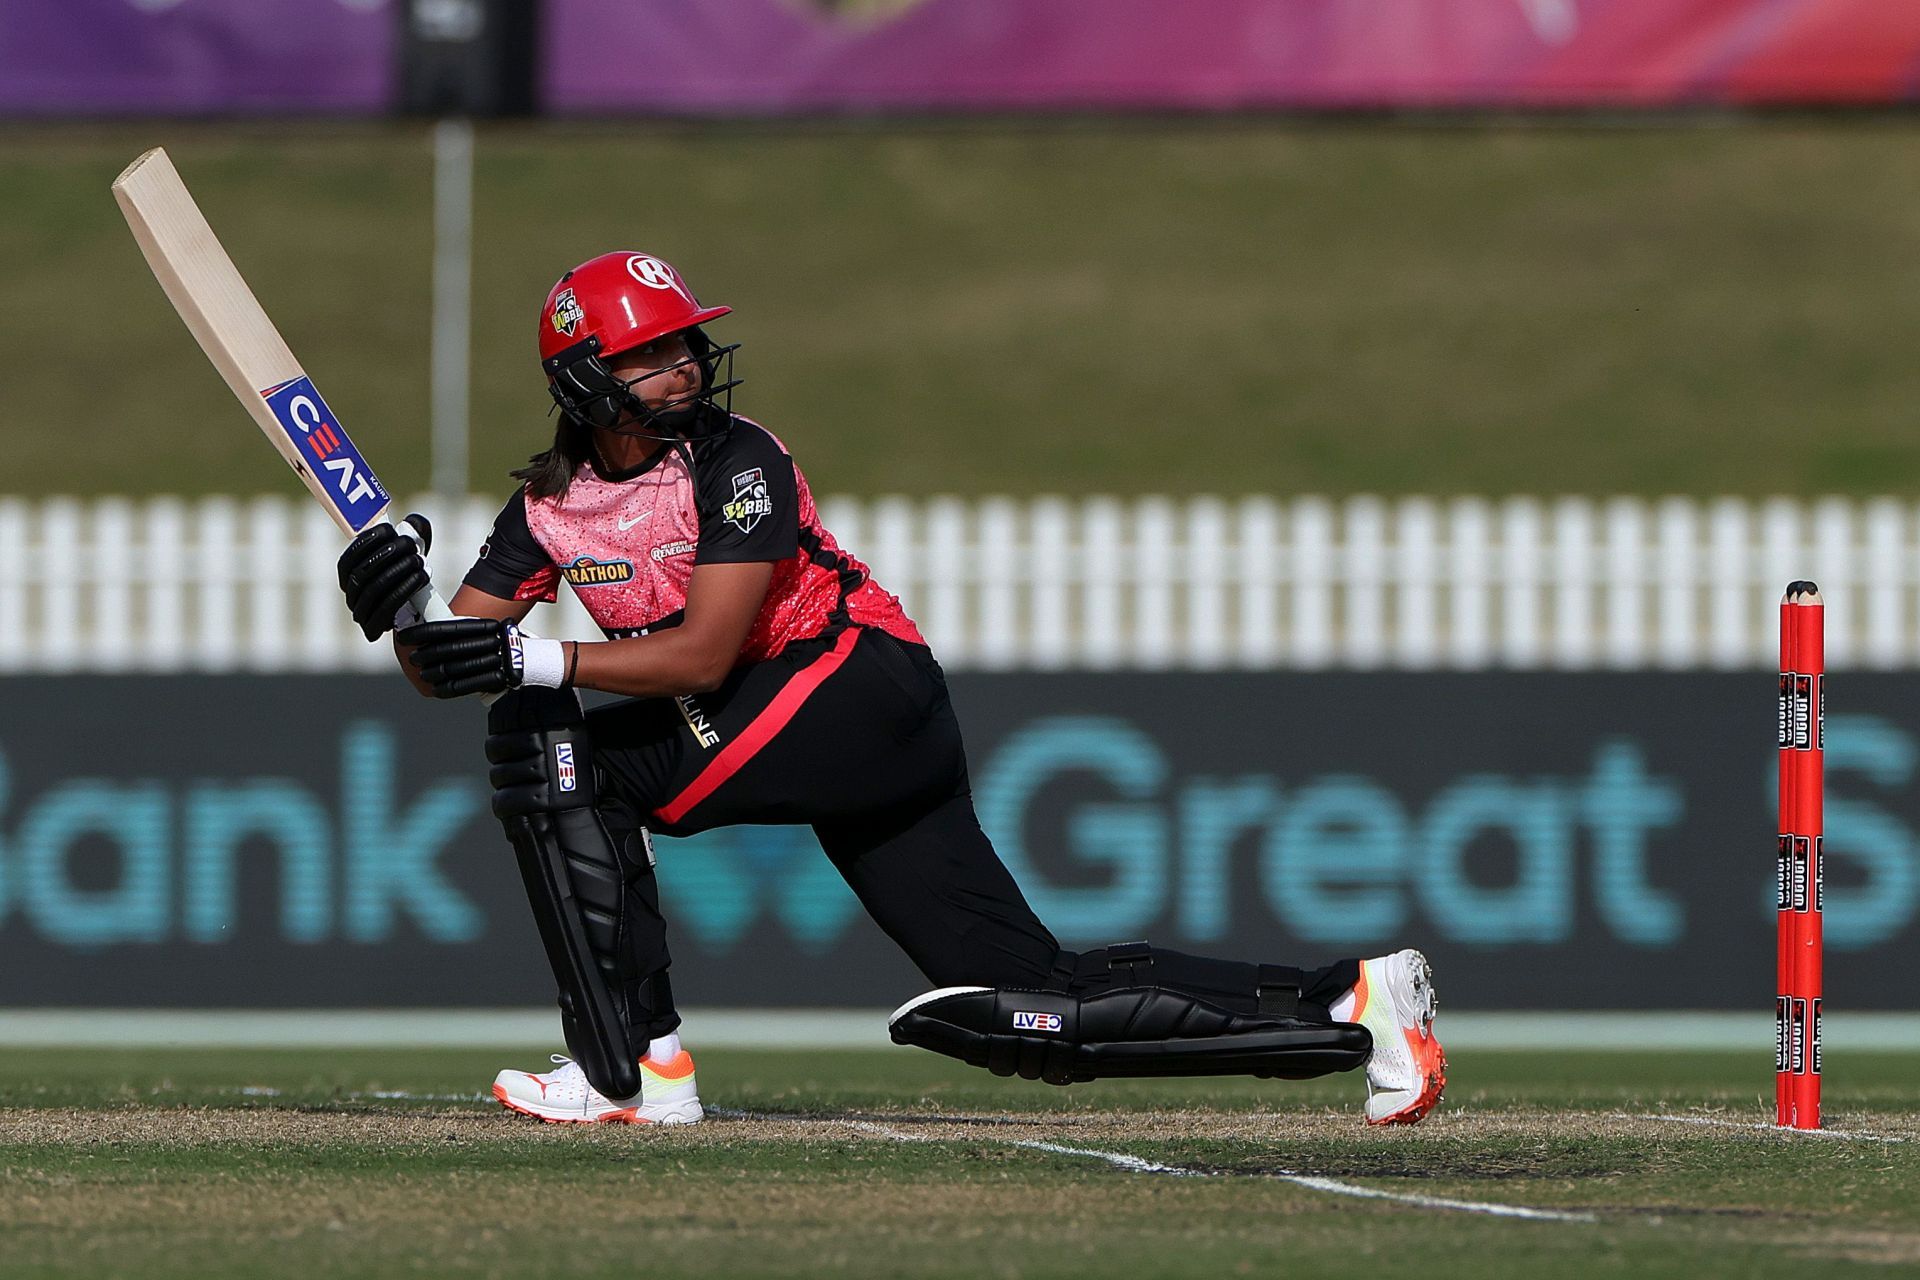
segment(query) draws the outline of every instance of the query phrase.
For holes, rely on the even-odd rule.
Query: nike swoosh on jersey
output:
[[[623,532],[628,530],[653,513],[650,508],[649,511],[641,513],[631,519],[617,518],[616,522],[619,530]]]

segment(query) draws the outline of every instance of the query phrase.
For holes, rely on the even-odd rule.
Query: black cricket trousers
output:
[[[740,824],[807,824],[870,916],[936,987],[965,985],[1054,990],[1085,996],[1122,980],[1100,951],[1066,952],[1032,910],[984,834],[974,813],[962,739],[942,670],[929,649],[871,628],[850,627],[790,646],[771,659],[738,668],[712,693],[614,703],[588,713],[601,816],[638,876],[629,895],[629,972],[646,973],[629,1032],[641,1042],[679,1026],[668,981],[665,927],[640,828],[674,837]],[[1238,1012],[1255,1013],[1263,966],[1154,950],[1154,981]],[[1358,980],[1358,961],[1344,960],[1319,970],[1283,970],[1300,989],[1299,1018],[1328,1022],[1327,1007]]]

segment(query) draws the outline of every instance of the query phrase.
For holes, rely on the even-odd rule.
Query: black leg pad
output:
[[[639,1094],[638,1052],[629,1037],[622,1004],[621,946],[626,876],[622,859],[595,809],[591,746],[576,695],[540,688],[509,693],[490,708],[487,751],[494,794],[492,806],[511,843],[556,982],[566,1044],[594,1087],[610,1098],[623,1099]]]
[[[1101,1078],[1247,1075],[1262,1078],[1304,1079],[1361,1067],[1373,1048],[1370,1033],[1359,1024],[1310,1022],[1286,1017],[1252,1017],[1236,1014],[1179,992],[1152,986],[1125,986],[1082,998],[1060,993],[974,987],[944,988],[918,998],[894,1013],[889,1022],[893,1042],[925,1048],[986,1068],[995,1074],[1064,1084]]]

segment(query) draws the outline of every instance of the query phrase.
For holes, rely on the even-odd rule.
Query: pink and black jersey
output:
[[[680,624],[693,568],[704,563],[775,562],[767,597],[735,664],[769,659],[794,641],[828,635],[851,626],[874,627],[914,644],[926,643],[895,597],[873,582],[867,567],[843,550],[821,523],[807,483],[780,442],[757,423],[735,416],[732,428],[721,436],[673,445],[631,472],[605,473],[594,461],[578,468],[564,497],[534,498],[523,487],[505,505],[465,582],[483,593],[506,599],[552,601],[563,575],[609,639],[640,635]]]

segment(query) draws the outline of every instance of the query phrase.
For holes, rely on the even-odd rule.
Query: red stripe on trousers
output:
[[[679,795],[654,811],[664,822],[675,823],[737,772],[787,725],[813,691],[845,661],[858,639],[859,627],[850,627],[841,634],[834,647],[794,676],[753,720],[723,749]]]

